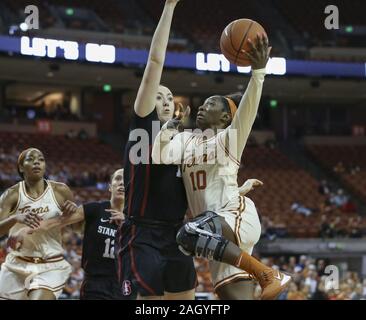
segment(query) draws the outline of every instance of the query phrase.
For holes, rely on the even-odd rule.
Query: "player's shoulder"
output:
[[[48,182],[51,186],[53,189],[62,190],[66,190],[70,188],[64,183],[51,180],[48,180]]]
[[[155,109],[154,108],[151,112],[143,116],[138,115],[135,110],[133,113],[132,118],[132,122],[130,127],[130,131],[131,130],[139,129],[152,130],[152,124],[155,120],[156,121],[156,125],[160,127],[160,122],[158,119],[157,113]]]
[[[110,202],[108,201],[93,201],[91,202],[90,202],[83,204],[83,208],[85,216],[86,221],[87,220],[93,216],[101,216],[105,213],[105,209],[111,208],[110,207]]]
[[[48,180],[48,182],[53,190],[54,192],[62,194],[67,194],[71,192],[70,188],[64,183],[51,180]]]
[[[1,199],[4,201],[17,202],[19,195],[19,189],[21,182],[19,182],[5,190],[1,196]]]

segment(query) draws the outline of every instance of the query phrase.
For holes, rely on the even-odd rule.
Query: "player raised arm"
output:
[[[145,117],[151,113],[154,110],[155,106],[156,97],[160,83],[164,64],[169,37],[173,15],[175,7],[180,0],[166,0],[163,12],[156,30],[153,37],[150,49],[148,60],[134,106],[135,113],[141,117]]]
[[[252,50],[248,52],[243,51],[251,62],[252,70],[252,76],[245,92],[242,98],[231,124],[228,128],[236,130],[237,148],[234,155],[236,159],[240,159],[250,133],[256,117],[261,97],[264,79],[266,72],[265,68],[269,59],[269,55],[272,48],[268,46],[268,38],[264,35],[258,35],[254,44],[249,38],[248,40]],[[225,143],[229,143],[228,139]]]

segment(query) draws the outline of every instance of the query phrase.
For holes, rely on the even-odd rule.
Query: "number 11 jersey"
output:
[[[104,276],[117,277],[116,273],[114,248],[116,232],[118,227],[114,222],[110,223],[110,213],[104,210],[111,208],[110,201],[104,201],[102,202],[93,202],[84,205],[85,226],[83,243],[82,266],[87,276]]]

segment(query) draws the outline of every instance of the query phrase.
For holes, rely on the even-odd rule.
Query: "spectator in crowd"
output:
[[[351,294],[350,296],[351,300],[365,300],[366,298],[366,297],[363,292],[363,285],[360,283],[358,283],[355,287],[355,289]]]
[[[329,221],[329,219],[326,215],[322,215],[321,218],[320,236],[322,238],[330,238],[334,236],[334,232],[331,227],[331,226],[328,221]]]
[[[356,205],[352,202],[350,198],[347,199],[347,200],[341,207],[342,212],[347,213],[353,213],[357,211]]]
[[[278,258],[269,257],[263,258],[260,260],[268,265],[276,266],[282,270],[287,270],[289,273],[293,269],[293,280],[288,289],[287,293],[278,299],[293,300],[358,300],[366,298],[366,279],[362,282],[356,272],[346,272],[344,275],[340,274],[340,282],[338,288],[335,283],[330,282],[327,276],[322,273],[325,268],[325,259],[319,259],[317,262],[314,258],[302,255],[294,268],[293,257],[276,257]],[[258,285],[255,290],[255,296],[258,300],[260,290]]]
[[[318,191],[320,194],[325,195],[325,196],[330,194],[330,186],[329,186],[327,181],[326,180],[322,180],[319,186]]]
[[[77,131],[74,129],[69,129],[71,130],[67,131],[66,136],[67,138],[72,139],[76,138],[78,135]]]
[[[350,218],[348,224],[348,232],[350,237],[353,238],[358,238],[362,237],[362,233],[360,229],[360,227],[362,220],[360,216],[354,218],[352,217]]]
[[[341,174],[345,172],[345,168],[344,165],[342,161],[340,161],[333,167],[333,171],[338,174]]]
[[[309,286],[309,290],[310,294],[314,294],[316,292],[317,288],[317,283],[318,285],[317,279],[317,275],[315,265],[314,266],[313,264],[309,266],[309,271],[307,276],[305,279],[305,285]]]
[[[339,208],[343,206],[347,203],[348,199],[348,196],[345,195],[343,189],[338,189],[337,193],[335,194],[331,194],[330,198],[330,202],[334,205]]]
[[[308,208],[300,203],[298,202],[294,202],[291,206],[291,210],[296,213],[301,214],[307,217],[311,215],[313,212],[313,210]]]
[[[5,162],[7,158],[4,148],[0,148],[0,162]]]
[[[318,274],[319,278],[320,277],[324,275],[325,273],[326,263],[324,259],[320,259],[319,261],[318,259],[316,270],[317,268]]]
[[[349,174],[354,175],[355,175],[359,172],[361,171],[360,166],[356,165],[352,163],[349,165],[349,169],[348,170]]]
[[[299,261],[300,262],[296,265],[301,268],[301,271],[304,270],[305,266],[306,266],[307,256],[305,255],[301,255]]]
[[[304,294],[300,290],[299,292],[298,287],[295,283],[291,283],[289,287],[289,289],[287,295],[286,300],[305,300],[306,298]]]
[[[311,299],[312,300],[328,300],[328,298],[325,292],[325,287],[324,282],[320,281],[322,282],[317,282],[317,284],[316,291],[312,294]]]

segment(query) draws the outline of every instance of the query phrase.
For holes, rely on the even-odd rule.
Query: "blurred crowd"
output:
[[[318,192],[325,197],[323,202],[319,203],[318,207],[313,208],[296,201],[291,204],[291,211],[295,214],[306,217],[314,216],[320,229],[316,237],[325,238],[347,237],[352,238],[359,238],[365,236],[365,231],[362,226],[363,222],[362,216],[356,214],[357,208],[350,195],[345,193],[342,188],[337,189],[330,185],[326,180],[322,180],[319,184],[318,188]],[[261,220],[262,228],[262,237],[271,240],[278,238],[285,238],[291,236],[288,231],[286,224],[280,216],[273,217],[263,216]]]
[[[362,279],[357,272],[343,271],[338,268],[339,274],[339,281],[335,281],[337,272],[333,271],[332,267],[327,267],[330,263],[325,259],[317,259],[304,255],[297,258],[294,256],[286,257],[282,256],[277,258],[273,257],[262,258],[261,261],[265,264],[293,275],[293,280],[290,285],[287,292],[285,292],[278,298],[281,300],[366,300],[366,278]],[[258,299],[261,291],[260,287],[257,285],[255,292],[255,298]]]
[[[47,168],[46,177],[48,179],[64,183],[73,188],[83,188],[92,187],[102,191],[107,191],[110,178],[110,174],[115,170],[115,166],[110,164],[105,164],[98,169],[98,171],[88,170],[74,170],[67,164],[63,165],[61,169],[55,169],[52,161],[47,162]],[[0,193],[6,188],[18,182],[20,178],[16,170],[6,171],[8,170],[0,170]],[[17,162],[17,158],[21,151],[14,146],[10,152],[5,152],[5,150],[0,147],[0,163],[10,163],[14,164],[14,169]],[[76,137],[72,136],[68,138],[80,138],[80,135],[84,135],[82,131],[78,132]],[[71,135],[70,131],[68,134]]]
[[[48,179],[56,181],[65,183],[72,188],[76,187],[79,188],[89,187],[93,187],[99,190],[107,190],[109,185],[110,177],[110,173],[114,171],[111,165],[105,165],[100,168],[97,172],[93,171],[86,170],[79,172],[72,172],[66,164],[59,172],[54,174],[52,173],[48,175]]]
[[[348,173],[346,174],[356,175],[359,171],[360,173],[361,169],[360,166],[351,163],[348,165],[344,165],[342,161],[339,161],[333,168],[334,173],[341,174]]]

